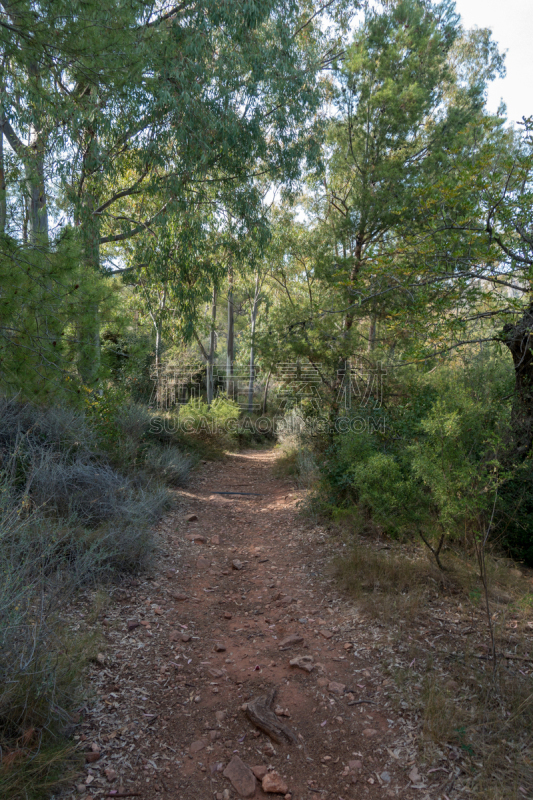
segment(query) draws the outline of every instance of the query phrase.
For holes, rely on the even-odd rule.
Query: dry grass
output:
[[[64,780],[70,771],[65,762],[72,749],[66,737],[73,713],[82,696],[85,664],[95,653],[95,642],[77,633],[66,630],[64,611],[80,589],[107,581],[125,572],[137,571],[148,565],[154,548],[152,526],[168,502],[168,491],[158,479],[118,472],[98,449],[98,440],[80,413],[66,409],[39,409],[0,399],[0,798],[10,800],[44,797],[57,782]],[[184,479],[190,462],[176,450],[164,449],[162,459],[152,458],[152,467],[173,482]],[[138,446],[146,428],[146,415],[137,409],[128,418]],[[97,590],[92,615],[97,617],[105,603],[105,593]]]
[[[443,558],[448,571],[441,573],[420,547],[358,538],[344,558],[337,558],[333,565],[339,583],[352,596],[365,614],[380,620],[398,644],[408,643],[409,668],[398,669],[391,660],[389,671],[398,689],[397,702],[407,703],[419,719],[421,756],[426,762],[439,763],[446,757],[460,768],[460,783],[469,790],[469,796],[485,800],[520,800],[533,797],[533,612],[532,578],[504,559],[487,556],[490,608],[498,660],[493,664],[483,591],[474,560],[450,551]],[[449,798],[464,795],[451,792]]]
[[[281,445],[279,451],[273,470],[275,476],[279,478],[292,478],[298,488],[308,488],[312,486],[316,483],[318,472],[316,462],[312,451],[302,443],[292,445],[290,441]]]

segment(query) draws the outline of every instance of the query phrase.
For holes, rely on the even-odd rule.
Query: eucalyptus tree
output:
[[[185,202],[191,189],[201,195],[207,187],[216,187],[231,195],[231,186],[238,185],[231,199],[233,214],[247,217],[254,171],[282,176],[290,182],[296,178],[311,128],[311,116],[318,103],[314,74],[332,55],[322,48],[316,7],[309,1],[273,0],[236,5],[206,0],[169,5],[136,0],[117,0],[104,6],[96,3],[5,0],[2,4],[3,67],[1,131],[25,167],[27,188],[31,199],[31,236],[47,246],[50,199],[55,213],[65,212],[76,225],[87,280],[79,287],[86,310],[79,323],[80,357],[79,368],[85,382],[91,385],[97,380],[99,360],[98,299],[91,288],[101,271],[101,246],[120,243],[159,224],[169,204]]]

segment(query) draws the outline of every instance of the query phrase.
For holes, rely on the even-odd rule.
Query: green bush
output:
[[[222,445],[236,442],[238,421],[240,414],[239,406],[235,402],[228,399],[223,395],[219,395],[213,401],[210,407],[200,399],[193,398],[186,404],[179,409],[179,424],[181,429],[192,436],[211,439],[214,443],[218,442]]]
[[[479,358],[467,367],[460,365],[438,367],[429,373],[410,372],[396,380],[385,403],[386,432],[348,433],[336,436],[327,449],[322,464],[322,491],[326,504],[341,507],[358,506],[358,513],[369,517],[388,535],[410,535],[418,533],[426,537],[462,538],[466,530],[470,536],[478,535],[488,522],[498,487],[508,481],[508,471],[504,464],[506,445],[509,438],[510,410],[508,400],[510,377],[507,362],[498,358]]]

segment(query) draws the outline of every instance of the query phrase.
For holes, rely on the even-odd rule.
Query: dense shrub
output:
[[[517,495],[526,471],[521,465],[511,467],[506,456],[509,446],[511,374],[503,358],[479,358],[466,365],[441,366],[428,373],[412,372],[392,379],[383,411],[386,419],[385,431],[340,434],[327,444],[321,464],[323,502],[330,507],[358,506],[358,520],[370,519],[384,533],[395,536],[420,534],[428,539],[444,537],[451,539],[477,536],[487,526],[496,499],[500,512],[493,529],[493,538],[518,553],[516,542],[531,539],[531,527],[523,515],[524,526],[520,533],[511,495]],[[522,492],[524,509],[533,508],[533,492]],[[511,499],[503,531],[503,493]],[[520,552],[523,558],[526,551],[523,546]]]

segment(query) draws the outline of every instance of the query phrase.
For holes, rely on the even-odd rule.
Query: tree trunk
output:
[[[250,353],[249,376],[248,401],[248,412],[252,414],[253,406],[253,398],[255,359],[255,334],[256,320],[259,297],[259,272],[257,272],[255,286],[254,297],[251,316],[251,338]]]
[[[265,385],[262,407],[262,415],[264,416],[267,412],[267,404],[268,392],[269,384],[272,372],[272,366],[271,366],[268,373]]]
[[[373,313],[370,319],[369,333],[368,348],[368,352],[370,353],[374,350],[375,346],[376,338],[376,315]]]
[[[0,129],[0,235],[5,233],[7,214],[6,187],[4,157],[4,138],[3,131]],[[0,119],[0,125],[2,122]]]
[[[97,382],[100,373],[101,359],[100,334],[100,315],[99,300],[95,295],[94,284],[96,276],[100,275],[100,227],[98,218],[91,213],[96,206],[94,198],[86,198],[85,207],[81,224],[81,236],[83,256],[86,278],[81,295],[83,306],[83,312],[80,318],[78,326],[79,353],[78,358],[78,371],[85,385],[92,388]]]
[[[45,151],[44,136],[32,127],[30,134],[30,143],[25,161],[25,172],[29,193],[30,236],[33,245],[48,244],[49,230],[47,208],[44,165]]]
[[[350,277],[349,288],[353,289],[356,280],[360,272],[362,264],[364,239],[364,233],[361,232],[357,235],[352,268],[350,272]],[[354,310],[350,309],[346,314],[345,323],[345,330],[349,331],[352,327],[354,319]],[[353,303],[354,298],[353,294],[349,293],[348,298],[350,304]]]
[[[213,289],[210,338],[210,344],[208,356],[207,373],[207,404],[210,406],[213,401],[214,390],[213,381],[213,370],[215,351],[215,336],[216,314],[216,288]]]
[[[227,347],[226,370],[226,390],[229,399],[234,399],[233,366],[234,364],[234,313],[233,290],[233,271],[230,267],[229,276],[228,297],[227,320]]]
[[[533,443],[533,303],[524,314],[522,318],[516,325],[510,324],[506,325],[503,330],[503,341],[509,350],[513,359],[515,371],[515,395],[512,413],[512,425],[514,436],[514,452],[521,459],[526,457],[530,451]]]

